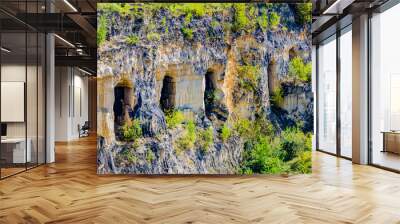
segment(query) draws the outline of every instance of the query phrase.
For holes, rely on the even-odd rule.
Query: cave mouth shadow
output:
[[[215,108],[216,104],[216,85],[215,74],[212,72],[208,71],[204,76],[205,82],[204,99],[205,113],[208,118],[210,118],[212,113],[213,113],[213,108]]]
[[[173,77],[166,75],[163,80],[163,81],[160,98],[160,106],[162,110],[162,111],[166,112],[174,109],[175,107],[176,86],[176,83]]]

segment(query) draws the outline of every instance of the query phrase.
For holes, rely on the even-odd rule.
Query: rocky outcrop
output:
[[[221,141],[219,130],[223,124],[238,118],[252,119],[256,114],[267,117],[279,130],[298,121],[305,121],[304,129],[312,131],[312,96],[310,83],[293,86],[283,84],[284,102],[280,108],[272,108],[270,102],[271,88],[281,84],[287,77],[291,49],[301,52],[310,51],[309,27],[295,22],[294,10],[290,5],[282,4],[272,9],[286,18],[279,29],[263,31],[258,27],[250,33],[227,31],[222,24],[234,24],[233,17],[217,13],[212,15],[194,16],[189,23],[181,16],[173,16],[171,12],[165,9],[154,11],[152,15],[128,16],[115,12],[99,12],[99,16],[105,16],[109,22],[106,41],[98,50],[99,113],[98,120],[99,124],[98,173],[175,174],[217,173],[221,174],[236,173],[241,162],[243,151],[243,140],[238,136],[234,135],[225,141]],[[186,134],[185,123],[174,128],[167,128],[165,109],[170,107],[183,112],[186,118],[195,120],[196,132],[212,129],[212,144],[206,151],[197,143],[192,149],[179,152],[176,148],[177,140]],[[122,124],[115,123],[115,97],[113,89],[126,80],[131,84],[129,92],[133,95],[123,104],[129,119],[139,119],[143,137],[133,142],[120,140],[122,133],[111,134],[116,130],[121,130]],[[246,75],[254,72],[257,77],[241,77],[237,74],[246,69]],[[188,27],[194,32],[190,38],[181,30]],[[135,43],[128,43],[126,38],[133,35],[139,40]],[[304,61],[310,61],[310,54],[301,54]],[[273,71],[273,82],[269,81],[269,77]],[[166,84],[170,90],[163,90]]]

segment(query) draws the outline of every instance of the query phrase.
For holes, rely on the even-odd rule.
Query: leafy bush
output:
[[[192,13],[190,12],[185,16],[184,23],[186,25],[187,25],[191,23],[192,19]]]
[[[263,32],[266,32],[269,24],[267,15],[265,11],[263,11],[261,15],[257,17],[257,22],[259,26]]]
[[[270,15],[270,21],[269,21],[272,28],[276,28],[280,23],[280,18],[279,14],[275,12],[271,12]]]
[[[195,130],[196,132],[196,127],[193,121],[188,121],[188,122],[185,127],[185,132],[183,136],[177,140],[177,146],[178,152],[185,150],[187,150],[193,148],[197,138]]]
[[[294,172],[299,173],[307,173],[311,172],[311,134],[305,134],[297,127],[288,128],[278,135],[275,135],[272,125],[267,121],[262,118],[258,118],[254,121],[244,120],[238,120],[235,125],[235,131],[240,134],[240,135],[245,142],[245,150],[240,172],[248,174],[255,173],[269,173],[273,174],[278,173]]]
[[[131,124],[124,124],[122,128],[123,134],[123,139],[126,141],[134,141],[139,138],[142,137],[142,131],[140,121],[139,119],[136,119],[132,120]]]
[[[181,30],[185,38],[189,39],[190,40],[194,39],[193,38],[193,30],[190,28],[183,27]]]
[[[273,105],[277,107],[282,107],[284,100],[283,92],[282,87],[279,87],[275,90],[274,90],[273,94],[271,96],[271,101],[272,105]]]
[[[125,154],[126,158],[129,163],[136,163],[138,159],[133,153],[131,150],[126,150],[124,154]]]
[[[204,130],[199,131],[199,143],[203,151],[207,151],[213,144],[214,140],[213,135],[213,129],[214,128],[210,127]]]
[[[222,142],[226,142],[230,137],[231,135],[231,131],[229,127],[228,128],[227,124],[224,124],[221,129],[220,137],[221,137]]]
[[[249,19],[246,14],[246,4],[244,3],[238,3],[233,5],[235,11],[234,18],[234,22],[233,27],[234,31],[238,32],[240,31],[244,31],[248,32],[252,30],[253,26],[253,25]]]
[[[300,129],[296,127],[292,127],[285,130],[281,133],[281,141],[280,146],[282,154],[281,153],[281,158],[286,162],[292,160],[302,152],[305,151],[311,151],[312,144],[311,141],[311,137],[307,135],[304,134]]]
[[[136,45],[139,41],[139,37],[136,35],[129,35],[126,39],[127,44],[132,45]]]
[[[240,79],[240,83],[241,87],[247,90],[251,91],[255,91],[257,87],[258,83],[259,73],[260,75],[260,70],[259,66],[245,65],[241,66],[239,66],[237,67],[238,75]]]
[[[98,21],[97,38],[97,44],[98,46],[102,45],[102,43],[106,40],[107,32],[107,20],[105,16],[103,15],[99,17]]]
[[[263,136],[265,137],[259,137],[258,140],[253,143],[252,149],[246,152],[242,170],[243,173],[265,173],[272,174],[283,173],[288,171],[290,167],[286,164],[277,156],[276,149],[271,143],[270,138]]]
[[[146,160],[148,163],[152,163],[152,162],[155,158],[155,154],[150,150],[147,150],[146,156]]]
[[[300,24],[301,23],[310,23],[312,20],[312,3],[303,3],[301,4],[297,4],[296,6],[298,14]]]
[[[160,39],[160,35],[158,33],[154,32],[151,32],[147,34],[147,39],[151,41],[159,41]]]
[[[303,62],[302,58],[298,57],[294,57],[289,63],[289,75],[293,76],[302,81],[307,82],[311,80],[311,78],[312,66],[310,62],[306,64]]]
[[[312,155],[311,151],[304,151],[300,153],[299,154],[299,155],[289,163],[291,165],[291,169],[300,173],[311,173],[312,167]]]
[[[184,120],[184,116],[182,112],[177,110],[169,110],[171,111],[167,111],[165,115],[167,126],[167,127],[171,129],[176,127],[181,124]]]

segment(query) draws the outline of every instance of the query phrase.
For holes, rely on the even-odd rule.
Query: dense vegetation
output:
[[[117,13],[123,16],[127,16],[133,19],[138,18],[143,18],[144,15],[154,15],[163,10],[167,12],[166,16],[162,17],[160,22],[164,30],[154,29],[156,25],[151,23],[145,26],[148,30],[146,39],[150,41],[159,41],[163,35],[169,35],[169,25],[171,17],[182,19],[184,25],[180,30],[183,36],[188,40],[193,40],[196,30],[191,25],[194,20],[206,16],[212,17],[211,26],[215,29],[220,26],[224,28],[225,33],[233,32],[238,33],[252,33],[258,29],[262,30],[263,33],[269,30],[275,30],[281,25],[286,31],[287,27],[282,22],[279,14],[274,11],[273,4],[269,3],[259,3],[255,4],[241,3],[172,3],[168,4],[160,3],[148,3],[144,4],[138,3],[137,4],[123,3],[118,4],[112,3],[103,3],[98,5],[98,10],[102,11],[102,15],[98,21],[98,38],[97,42],[99,46],[106,40],[107,33],[109,25],[104,17],[105,13]],[[305,3],[295,5],[299,18],[298,23],[303,24],[310,23],[312,18],[311,13],[312,5]],[[141,37],[127,37],[127,43],[134,46]],[[226,15],[232,13],[232,18],[226,18],[222,20],[216,15]]]

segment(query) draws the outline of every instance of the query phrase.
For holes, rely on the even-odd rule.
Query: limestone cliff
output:
[[[238,19],[240,9],[235,6],[207,6],[208,11],[199,12],[188,7],[141,4],[119,4],[117,10],[108,4],[98,10],[99,29],[104,29],[105,34],[98,50],[98,173],[171,174],[179,174],[216,173],[221,174],[240,173],[246,139],[235,132],[235,125],[241,119],[254,120],[261,117],[272,123],[277,135],[287,127],[302,123],[303,131],[308,132],[312,130],[313,116],[311,84],[309,80],[300,81],[290,74],[292,58],[299,58],[305,63],[310,63],[311,55],[310,24],[299,22],[296,7],[286,4],[250,4],[244,11],[250,25],[240,26]],[[271,12],[280,15],[280,22],[276,25],[268,16]],[[268,26],[253,21],[266,15]],[[221,136],[224,128],[233,132],[226,138]],[[172,125],[170,119],[180,120]],[[253,18],[251,12],[259,14]],[[194,124],[193,131],[190,124]]]

